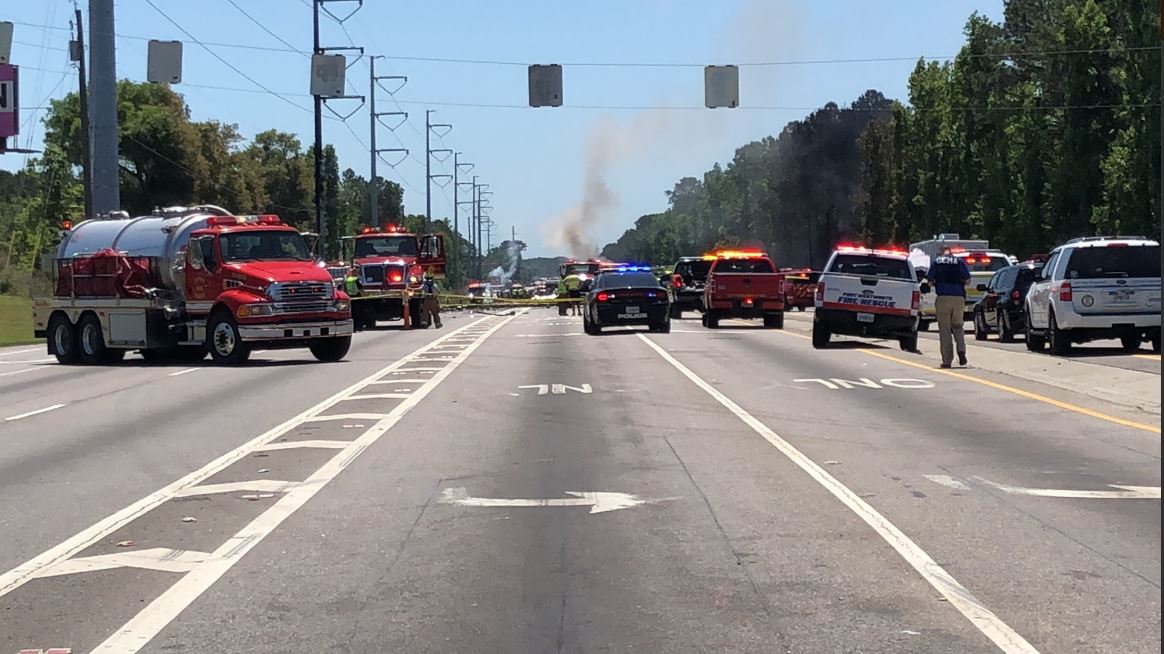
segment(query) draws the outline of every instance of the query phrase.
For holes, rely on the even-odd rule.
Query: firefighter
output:
[[[426,324],[431,323],[438,329],[442,327],[442,323],[440,317],[440,308],[438,294],[438,288],[431,270],[425,272],[421,289],[423,300],[421,311],[422,323]]]
[[[560,280],[557,289],[557,295],[560,300],[564,300],[569,299],[570,301],[564,303],[559,306],[559,315],[566,315],[566,307],[568,304],[571,315],[579,315],[579,308],[577,300],[581,295],[580,291],[582,284],[582,280],[577,274],[571,273]]]

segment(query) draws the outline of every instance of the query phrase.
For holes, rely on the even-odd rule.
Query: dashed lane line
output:
[[[391,429],[400,419],[438,386],[491,335],[524,312],[515,312],[504,319],[497,320],[447,366],[392,410],[389,415],[372,426],[304,481],[291,488],[268,509],[214,551],[206,561],[193,569],[153,601],[109,638],[95,648],[93,652],[135,654],[227,572],[247,553],[340,473],[363,452]]]
[[[903,532],[867,502],[759,420],[689,369],[649,338],[640,334],[639,338],[676,369],[770,443],[871,527],[913,568],[1002,651],[1008,654],[1039,654],[1036,649],[988,608]]]
[[[189,369],[180,370],[169,374],[168,376],[174,377],[184,375],[199,370],[199,368],[187,368]]]
[[[5,422],[19,420],[30,417],[49,412],[66,406],[66,403],[59,403],[24,413],[11,416],[5,418]]]
[[[51,368],[48,366],[37,366],[19,370],[0,373],[0,377],[10,376],[32,372],[39,371],[43,371]]]

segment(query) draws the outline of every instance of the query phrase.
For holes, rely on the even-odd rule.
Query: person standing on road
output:
[[[422,323],[426,324],[431,323],[438,329],[442,327],[438,294],[438,288],[432,273],[427,271],[424,275],[421,291],[424,297],[422,307]]]
[[[566,304],[571,315],[580,315],[580,308],[578,298],[581,298],[581,293],[582,279],[576,274],[572,273],[561,279],[558,286],[558,298],[569,300]],[[559,310],[559,315],[566,315],[565,307]]]
[[[960,366],[967,365],[966,349],[964,333],[964,314],[966,303],[966,286],[971,279],[970,271],[963,260],[952,255],[948,247],[942,249],[940,254],[933,261],[926,276],[936,294],[935,305],[941,352],[941,368],[951,368],[955,346]]]

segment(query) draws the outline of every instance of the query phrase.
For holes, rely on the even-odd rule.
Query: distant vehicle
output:
[[[150,361],[199,361],[208,353],[219,364],[245,363],[253,349],[308,348],[319,361],[338,361],[348,353],[353,329],[349,296],[335,287],[330,274],[313,259],[301,234],[274,215],[236,216],[218,206],[202,205],[194,207],[171,207],[147,216],[87,220],[68,226],[56,251],[54,295],[33,299],[34,335],[48,340],[48,350],[61,364],[113,364],[134,350]]]
[[[996,272],[988,283],[978,285],[978,290],[984,293],[982,300],[975,305],[973,316],[975,340],[987,340],[989,333],[998,333],[1002,342],[1012,342],[1017,334],[1026,332],[1027,320],[1025,309],[1025,299],[1026,293],[1042,269],[1044,260],[1028,260],[1013,266],[1008,266]]]
[[[660,285],[659,281],[649,268],[632,267],[604,272],[596,278],[591,289],[584,297],[583,310],[583,325],[585,334],[598,335],[607,326],[647,325],[650,332],[665,333],[670,332],[669,299],[667,290]]]
[[[809,269],[783,270],[784,287],[786,310],[793,308],[799,311],[804,311],[806,307],[813,307],[816,285],[820,276],[820,272]]]
[[[702,320],[704,327],[717,328],[722,318],[762,318],[764,327],[783,329],[785,307],[782,276],[765,252],[724,250],[715,252],[715,259],[709,269],[702,299],[704,310]]]
[[[348,265],[350,275],[356,277],[357,293],[360,298],[353,306],[356,329],[373,327],[376,321],[402,319],[404,310],[409,310],[412,324],[421,324],[421,297],[412,297],[406,309],[404,302],[405,290],[419,291],[424,273],[429,272],[437,279],[444,278],[445,254],[443,235],[435,234],[417,235],[408,232],[399,225],[389,224],[383,228],[365,227],[356,235],[341,238],[341,260],[335,265]]]
[[[681,257],[675,264],[671,278],[671,284],[673,299],[671,307],[671,318],[681,318],[684,311],[703,311],[702,297],[708,274],[712,264],[715,260],[715,255]]]
[[[902,351],[915,351],[917,346],[918,315],[922,290],[929,290],[925,284],[920,289],[906,252],[902,250],[882,250],[842,244],[834,251],[819,278],[815,295],[812,343],[818,350],[826,347],[834,334],[898,339]]]
[[[931,260],[939,254],[944,247],[949,247],[954,256],[963,260],[969,269],[972,279],[966,290],[966,306],[964,312],[964,320],[972,320],[973,308],[982,298],[982,292],[977,289],[978,284],[986,283],[999,269],[1019,263],[1016,258],[991,247],[988,240],[962,239],[958,233],[942,233],[929,240],[910,244],[909,258],[918,276],[918,282],[928,270]],[[919,327],[923,331],[928,330],[930,325],[936,320],[935,294],[924,294],[922,298]]]
[[[1039,352],[1049,341],[1052,353],[1063,355],[1069,352],[1073,344],[1107,338],[1119,338],[1125,351],[1136,351],[1145,339],[1150,340],[1154,352],[1161,352],[1161,271],[1159,242],[1143,237],[1100,236],[1074,239],[1052,250],[1040,274],[1026,294],[1026,310],[1028,318],[1027,348]]]

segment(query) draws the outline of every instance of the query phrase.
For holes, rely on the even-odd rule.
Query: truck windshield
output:
[[[355,257],[386,256],[417,256],[418,252],[417,238],[411,236],[387,236],[383,237],[365,237],[356,239],[355,250]]]
[[[681,275],[685,282],[698,281],[705,281],[712,262],[708,260],[698,260],[696,261],[681,261],[676,265],[674,270],[675,274]]]
[[[775,272],[773,265],[769,260],[756,258],[757,259],[722,259],[718,261],[715,267],[715,272],[720,273],[747,273],[756,274],[771,273]]]
[[[278,230],[280,231],[252,231],[223,234],[220,238],[220,247],[225,261],[270,260],[310,261],[311,257],[303,238],[298,232]]]
[[[598,266],[595,264],[571,264],[563,267],[563,276],[567,276],[573,274],[577,275],[594,274],[598,272]]]
[[[915,281],[915,276],[906,260],[871,255],[849,254],[837,254],[828,272],[838,274],[885,277]]]
[[[1157,244],[1136,246],[1083,247],[1074,250],[1068,263],[1066,278],[1073,279],[1117,278],[1157,278],[1161,277],[1160,248]]]

